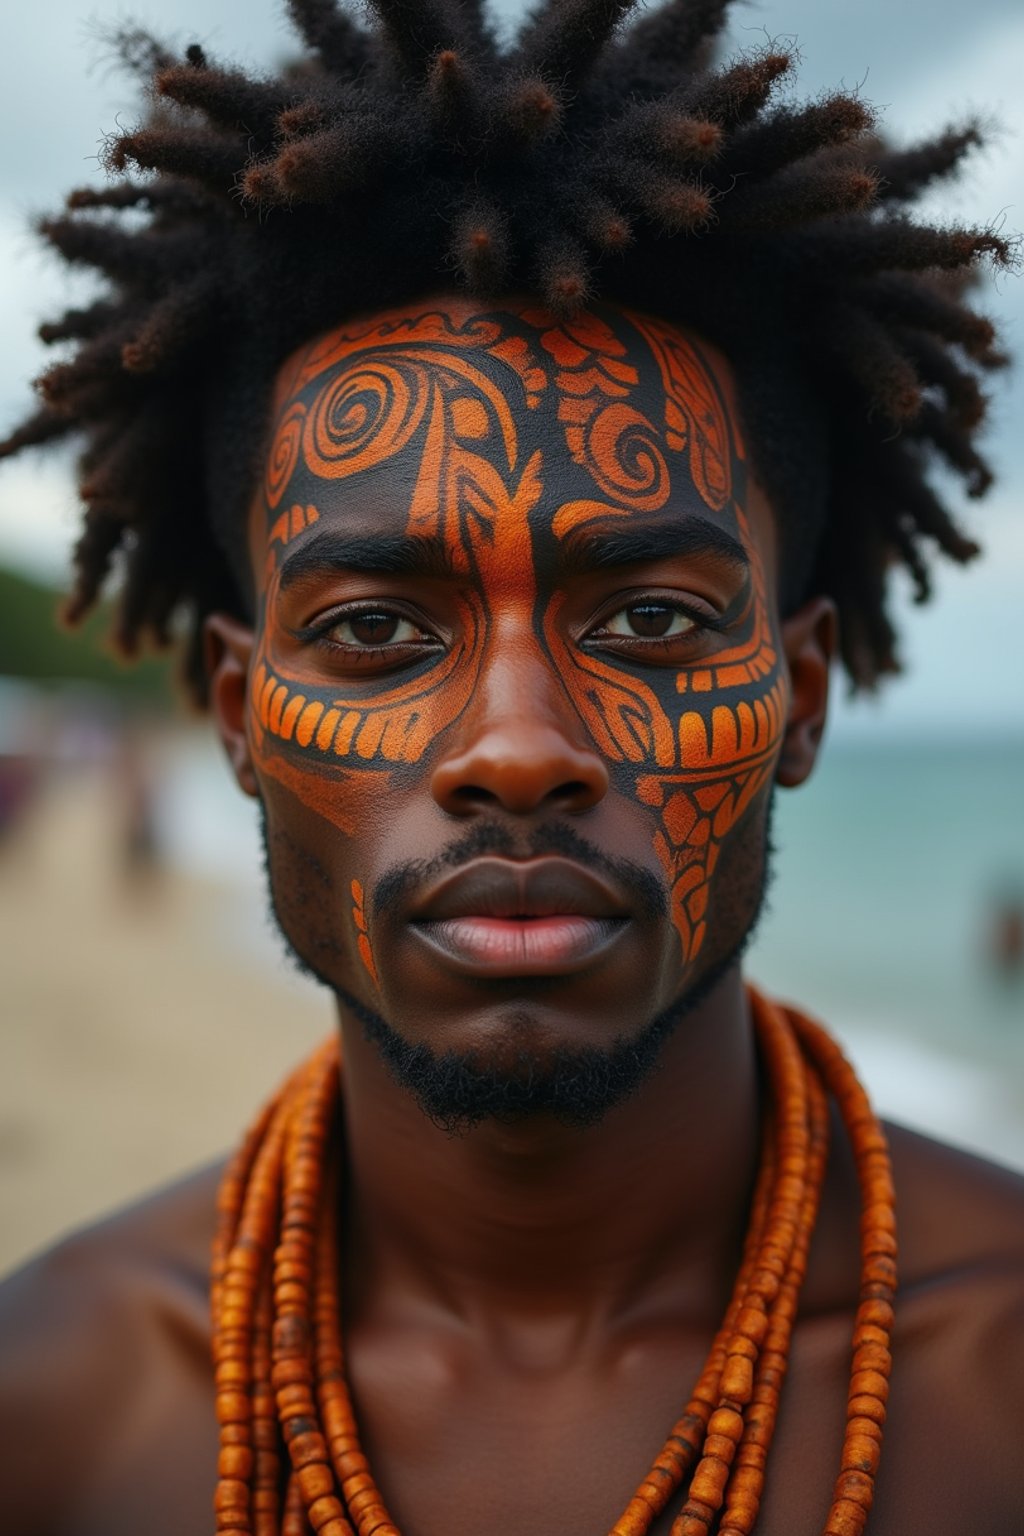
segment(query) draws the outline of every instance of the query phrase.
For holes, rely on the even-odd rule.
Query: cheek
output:
[[[680,772],[639,773],[634,780],[637,798],[657,812],[658,824],[653,846],[671,884],[673,919],[680,937],[684,963],[692,963],[700,954],[706,939],[709,901],[723,847],[742,836],[743,825],[757,820],[769,797],[782,738],[788,700],[785,680],[774,656],[764,677],[729,690],[718,687],[702,709],[691,694],[689,707],[679,713]]]
[[[380,985],[364,912],[364,890],[360,881],[354,878],[349,886],[352,900],[352,919],[356,932],[356,942],[361,961],[371,981],[376,988]]]
[[[274,910],[292,948],[323,979],[359,991],[359,978],[377,988],[378,974],[366,917],[364,887],[385,809],[373,790],[383,796],[385,775],[374,775],[375,786],[350,787],[348,801],[353,812],[345,831],[335,830],[343,815],[338,810],[330,827],[305,797],[282,788],[279,777],[271,777],[260,785],[266,822],[267,854]]]
[[[762,827],[788,712],[788,684],[766,603],[762,570],[756,564],[749,623],[744,637],[703,664],[651,671],[643,681],[608,660],[567,645],[561,638],[554,604],[546,617],[546,637],[568,693],[598,748],[609,758],[619,791],[638,800],[653,814],[652,844],[671,889],[671,909],[685,966],[697,961],[707,941],[709,908],[723,849]]]
[[[652,844],[670,883],[672,917],[680,939],[684,964],[696,961],[706,941],[708,908],[722,851],[729,843],[743,837],[745,828],[757,819],[756,810],[765,810],[774,774],[774,752],[768,760],[747,766],[727,762],[700,775],[676,774],[642,774],[634,780],[636,796],[656,813],[657,825]]]
[[[476,689],[485,642],[484,612],[478,599],[470,595],[458,612],[458,640],[430,670],[396,684],[388,675],[359,684],[340,678],[335,687],[294,658],[294,644],[278,633],[270,616],[262,626],[249,689],[248,730],[252,755],[260,773],[286,786],[313,812],[351,836],[368,816],[379,817],[382,801],[397,779],[420,762],[431,745],[463,712]],[[265,610],[272,616],[275,607],[273,586]]]

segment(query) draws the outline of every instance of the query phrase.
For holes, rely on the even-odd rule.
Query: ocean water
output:
[[[773,831],[777,871],[762,924],[749,959],[750,971],[766,984],[875,1021],[902,1020],[902,1027],[936,1043],[998,1061],[1024,1044],[1024,980],[1000,979],[989,959],[997,911],[1014,901],[1024,907],[1024,741],[972,745],[923,742],[882,747],[831,743],[814,778],[797,792],[778,791]]]
[[[846,1045],[882,1113],[1024,1169],[1024,970],[1013,979],[997,974],[990,957],[997,911],[1011,901],[1024,905],[1024,740],[912,741],[879,745],[833,740],[811,782],[797,791],[778,793],[773,829],[774,875],[765,912],[747,960],[747,973],[772,993],[799,1003],[828,1023]],[[228,874],[240,897],[229,937],[270,964],[281,964],[268,938],[253,809],[237,793],[208,738],[191,732],[172,743],[162,801],[162,823],[172,855],[198,872],[222,879]]]
[[[1024,961],[1013,976],[1001,972],[991,958],[1000,912],[1013,905],[1024,914],[1024,741],[971,741],[916,741],[883,746],[831,743],[813,780],[798,791],[778,794],[772,839],[777,850],[768,906],[747,961],[748,973],[770,991],[798,1001],[823,1019],[841,1037],[883,1114],[1024,1170]]]

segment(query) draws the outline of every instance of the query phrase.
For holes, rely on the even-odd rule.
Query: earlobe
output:
[[[203,630],[204,654],[209,686],[210,705],[219,735],[239,786],[245,794],[254,797],[259,793],[246,728],[248,676],[255,635],[251,628],[229,615],[216,613],[205,618]]]
[[[838,630],[836,606],[830,598],[820,596],[811,599],[781,623],[783,651],[790,678],[791,701],[776,772],[776,782],[782,787],[797,787],[808,778],[814,766],[826,722],[831,663],[836,650]]]

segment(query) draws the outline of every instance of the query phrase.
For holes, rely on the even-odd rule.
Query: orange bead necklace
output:
[[[870,1509],[885,1417],[896,1272],[894,1193],[885,1136],[850,1065],[829,1035],[812,1020],[750,992],[753,1019],[770,1090],[762,1153],[742,1260],[729,1305],[690,1400],[609,1536],[643,1536],[687,1479],[686,1503],[672,1525],[672,1536],[748,1536],[754,1529],[827,1157],[829,1093],[835,1098],[854,1152],[861,1195],[861,1270],[845,1434],[838,1477],[821,1536],[861,1536]],[[340,1142],[340,1066],[337,1042],[331,1040],[297,1071],[262,1112],[227,1170],[220,1190],[212,1275],[213,1356],[221,1443],[215,1506],[217,1532],[249,1536],[398,1536],[362,1451],[345,1375],[338,1277],[339,1229],[335,1144]]]

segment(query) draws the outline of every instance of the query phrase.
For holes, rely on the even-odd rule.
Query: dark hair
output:
[[[775,99],[792,57],[769,46],[720,69],[708,63],[729,0],[671,0],[622,28],[637,0],[546,0],[501,47],[476,0],[371,0],[372,24],[360,26],[329,0],[286,0],[308,56],[277,76],[256,76],[211,63],[197,44],[177,59],[139,31],[120,34],[121,56],[153,83],[154,101],[143,125],[106,145],[107,168],[153,173],[70,194],[67,212],[40,225],[65,260],[97,269],[108,280],[105,298],[41,327],[43,341],[73,346],[38,382],[44,404],[0,448],[3,454],[70,434],[85,435],[78,487],[86,508],[68,617],[78,619],[93,606],[119,550],[125,561],[115,638],[129,654],[146,634],[166,643],[176,613],[189,614],[185,675],[198,700],[206,690],[199,643],[202,618],[215,607],[246,613],[241,530],[276,367],[297,344],[349,315],[461,285],[481,295],[529,291],[563,314],[599,295],[691,325],[722,346],[736,368],[755,465],[779,514],[784,546],[783,604],[791,606],[811,589],[833,594],[841,614],[843,658],[854,684],[868,686],[898,665],[886,591],[890,567],[905,566],[922,601],[928,598],[931,545],[961,563],[977,552],[927,481],[932,464],[945,461],[979,497],[992,478],[973,441],[986,409],[978,374],[1001,364],[992,327],[962,297],[980,260],[1009,261],[1009,244],[993,231],[915,224],[905,209],[929,182],[952,171],[980,136],[974,124],[898,153],[875,138],[870,110],[854,95],[838,91],[798,107]]]

